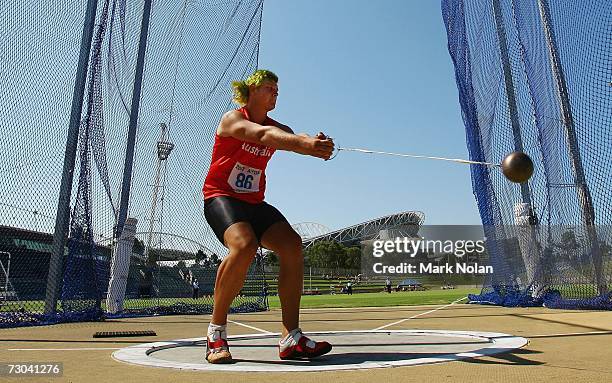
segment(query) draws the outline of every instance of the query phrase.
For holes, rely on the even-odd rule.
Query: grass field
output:
[[[469,294],[479,293],[481,289],[473,288],[459,288],[451,290],[437,290],[394,292],[390,294],[382,292],[376,293],[364,293],[349,295],[344,294],[334,295],[321,295],[303,296],[301,300],[301,308],[341,308],[377,306],[421,305],[430,304],[445,304],[450,303]],[[280,308],[279,296],[272,296],[267,298],[271,309]]]
[[[435,289],[423,291],[414,291],[394,292],[390,294],[382,292],[376,293],[358,293],[351,295],[344,294],[332,295],[304,295],[301,300],[301,308],[333,308],[362,307],[437,304],[445,304],[466,296],[467,294],[480,292],[480,288],[459,288],[451,290],[445,290]],[[124,307],[128,309],[149,307],[159,305],[170,305],[178,303],[191,304],[211,304],[210,298],[203,297],[195,301],[190,298],[152,299],[131,299],[125,301]],[[44,301],[27,301],[20,303],[30,312],[42,313],[44,308]],[[279,296],[275,295],[267,297],[271,309],[280,308]],[[17,309],[22,305],[9,304],[0,306],[0,312],[8,312]],[[106,306],[103,301],[103,309],[106,310]],[[59,303],[57,308],[61,310]]]

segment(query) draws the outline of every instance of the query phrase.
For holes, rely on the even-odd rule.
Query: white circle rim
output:
[[[204,362],[201,364],[170,361],[155,358],[149,355],[157,351],[174,347],[191,346],[206,339],[204,337],[184,339],[171,341],[147,343],[128,347],[116,351],[111,355],[115,360],[129,364],[186,370],[214,371],[261,372],[303,372],[368,369],[377,368],[383,368],[448,362],[503,353],[520,348],[528,344],[528,340],[522,337],[515,336],[502,333],[474,331],[427,330],[365,330],[361,331],[324,331],[305,333],[313,336],[335,334],[341,334],[345,335],[371,333],[394,334],[435,335],[483,340],[487,340],[491,344],[470,352],[451,353],[434,357],[415,358],[404,360],[381,362],[366,362],[357,364],[329,365],[306,364],[298,366],[277,364],[268,366],[258,366],[235,364],[209,364]],[[229,336],[228,340],[242,340],[278,337],[280,333],[263,333],[261,334],[252,334]]]

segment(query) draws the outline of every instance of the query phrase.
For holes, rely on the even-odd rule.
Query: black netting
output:
[[[98,0],[91,43],[86,46],[89,54],[81,114],[70,204],[70,217],[65,234],[65,248],[56,271],[50,262],[64,159],[76,77],[87,3],[71,1],[54,4],[28,0],[0,4],[0,100],[3,106],[0,116],[4,137],[0,144],[3,154],[0,166],[3,181],[0,188],[0,327],[98,318],[110,314],[107,299],[112,270],[120,203],[143,13],[146,4],[152,4],[147,39],[136,128],[128,217],[138,220],[128,271],[123,310],[112,316],[160,313],[210,313],[217,261],[227,253],[204,220],[201,188],[209,165],[215,128],[222,114],[232,107],[230,81],[242,79],[257,68],[263,1],[160,0],[152,1]],[[254,261],[243,293],[233,304],[232,311],[262,310],[268,308],[263,292],[263,266]],[[56,283],[57,307],[45,310],[50,295],[47,282],[51,277]],[[192,281],[197,277],[201,294],[194,301]],[[159,146],[172,149],[166,159],[160,157]]]

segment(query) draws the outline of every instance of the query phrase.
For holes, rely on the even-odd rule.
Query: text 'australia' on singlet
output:
[[[264,198],[266,182],[265,170],[268,162],[276,150],[266,146],[240,140],[233,137],[224,137],[215,133],[215,140],[213,148],[211,163],[203,188],[204,199],[220,196],[230,196],[246,202],[255,204],[263,202]],[[246,119],[250,120],[247,109],[243,107],[237,110],[242,113]],[[274,120],[267,117],[263,125],[277,125]]]

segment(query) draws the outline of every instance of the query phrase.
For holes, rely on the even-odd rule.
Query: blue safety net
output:
[[[612,229],[612,50],[612,5],[609,1],[513,0],[474,1],[470,0],[442,0],[442,11],[448,38],[448,48],[454,67],[470,159],[498,163],[509,153],[519,151],[527,153],[535,163],[535,173],[526,184],[510,183],[497,168],[471,165],[473,189],[487,239],[487,249],[495,272],[486,281],[481,294],[468,297],[474,302],[511,306],[545,305],[549,307],[612,309]]]

